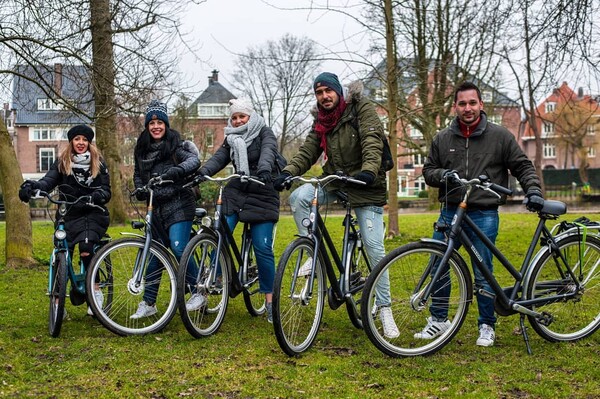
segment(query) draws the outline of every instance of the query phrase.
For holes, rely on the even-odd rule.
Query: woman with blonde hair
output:
[[[92,141],[94,137],[94,131],[88,125],[76,125],[68,131],[67,136],[69,143],[62,151],[45,176],[38,181],[28,180],[23,183],[19,192],[19,198],[26,203],[38,189],[49,193],[57,187],[61,200],[72,201],[82,196],[90,196],[94,204],[100,206],[102,209],[87,206],[83,203],[78,203],[70,207],[65,217],[65,228],[71,254],[78,243],[80,258],[87,270],[93,254],[94,246],[100,242],[109,225],[109,213],[105,206],[111,197],[110,179],[107,167],[102,158],[100,151]],[[70,295],[71,302],[75,305],[83,304],[84,298],[73,289]],[[95,299],[101,308],[103,301],[103,293],[99,290],[94,290]],[[88,314],[92,315],[91,309],[88,307]]]

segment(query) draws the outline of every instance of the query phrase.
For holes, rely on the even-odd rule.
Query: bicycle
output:
[[[362,328],[360,301],[365,278],[372,270],[364,247],[356,218],[352,214],[352,208],[345,193],[338,191],[338,199],[345,209],[343,241],[339,252],[330,235],[318,208],[318,194],[320,189],[337,180],[347,183],[362,184],[365,183],[347,176],[329,175],[322,178],[305,178],[298,176],[289,178],[289,183],[296,180],[314,185],[314,194],[308,218],[303,221],[303,225],[308,229],[308,236],[299,236],[287,246],[279,261],[274,283],[273,302],[273,321],[276,338],[282,350],[290,356],[297,355],[309,349],[316,338],[323,315],[325,295],[327,295],[329,307],[334,310],[345,304],[348,315],[355,328]],[[326,277],[329,281],[329,289],[327,286]]]
[[[112,268],[112,283],[104,286],[104,290],[112,290],[113,299],[111,305],[100,309],[95,302],[91,303],[92,310],[102,325],[112,332],[119,335],[139,335],[159,332],[168,324],[175,314],[177,309],[176,281],[177,275],[176,267],[177,261],[172,252],[162,243],[154,239],[153,224],[154,187],[173,182],[163,179],[159,175],[151,178],[145,186],[135,190],[130,194],[132,199],[139,192],[147,192],[149,196],[147,211],[144,221],[132,221],[131,225],[135,229],[140,229],[142,233],[121,232],[125,237],[115,240],[101,248],[92,259],[86,281],[86,287],[89,291],[102,272],[102,263],[110,264]],[[146,290],[154,290],[156,294],[156,313],[147,317],[137,318],[130,317],[138,307]],[[146,270],[154,258],[160,265],[155,274],[147,275]]]
[[[559,201],[545,200],[542,209],[536,212],[539,220],[520,269],[516,269],[497,247],[484,235],[467,214],[469,196],[473,189],[482,189],[498,197],[502,194],[512,195],[511,190],[490,182],[486,176],[468,180],[459,178],[455,173],[453,178],[464,190],[461,202],[450,225],[438,222],[433,226],[447,236],[446,242],[427,238],[401,246],[388,253],[375,268],[367,280],[361,309],[366,335],[379,350],[392,357],[404,357],[432,354],[443,348],[456,336],[464,321],[473,298],[473,281],[465,260],[457,249],[461,243],[494,292],[488,292],[479,287],[475,287],[478,293],[494,299],[495,312],[501,316],[520,315],[520,326],[528,353],[532,354],[525,322],[525,316],[536,333],[549,342],[580,340],[590,335],[600,327],[600,240],[597,235],[590,235],[586,232],[599,227],[582,225],[557,229],[562,223],[549,230],[545,222],[555,220],[567,211],[566,205]],[[383,336],[380,326],[372,311],[374,300],[374,288],[385,270],[389,272],[393,300],[392,311],[400,329],[400,336],[389,340]],[[492,253],[494,258],[511,274],[512,285],[503,288],[484,264],[463,229],[464,225],[470,227]],[[446,330],[431,339],[418,338],[413,335],[423,327],[428,311],[431,307],[448,311]],[[536,252],[537,242],[542,246]]]
[[[255,178],[236,174],[221,178],[214,178],[207,176],[199,176],[200,179],[218,183],[218,190],[214,218],[206,217],[202,221],[203,227],[188,243],[180,260],[178,276],[178,306],[183,323],[190,334],[196,338],[210,336],[217,332],[224,320],[229,300],[242,293],[245,305],[250,315],[255,317],[264,314],[266,309],[263,295],[259,291],[258,268],[254,255],[249,223],[243,223],[241,250],[238,246],[222,212],[223,191],[225,183],[237,178],[258,184],[265,184]],[[199,310],[187,310],[186,304],[192,295],[197,293],[203,295],[207,301]],[[187,273],[187,265],[191,262],[198,268],[197,276],[191,278]],[[197,185],[199,180],[194,180],[187,185]]]
[[[70,282],[71,290],[69,295],[73,305],[80,305],[87,300],[88,304],[95,302],[93,290],[87,292],[85,284],[86,271],[81,260],[79,262],[79,270],[76,271],[73,265],[65,228],[65,218],[71,206],[81,203],[92,208],[98,208],[104,211],[103,207],[93,204],[90,196],[82,196],[73,201],[54,199],[51,194],[37,189],[32,199],[47,198],[49,202],[58,205],[57,219],[55,223],[55,230],[53,236],[54,246],[50,257],[49,268],[48,289],[47,294],[49,298],[49,332],[52,337],[59,337],[65,313],[64,309],[67,295],[67,286]],[[112,275],[109,264],[104,263],[99,266],[99,275],[96,284],[102,287],[110,284],[112,280]],[[112,301],[112,291],[107,291],[104,302],[105,306],[110,306]],[[96,248],[105,245],[111,237],[105,236]]]

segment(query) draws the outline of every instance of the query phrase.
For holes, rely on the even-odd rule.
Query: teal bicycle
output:
[[[58,205],[58,218],[55,223],[55,230],[53,235],[54,247],[50,257],[47,293],[49,297],[49,332],[52,337],[59,337],[65,314],[65,305],[67,294],[67,287],[70,281],[71,288],[69,297],[73,305],[81,305],[87,300],[88,304],[94,302],[93,293],[86,292],[86,271],[80,259],[77,271],[74,267],[65,229],[65,217],[72,206],[78,203],[82,203],[91,208],[104,209],[92,203],[90,196],[83,196],[71,201],[60,200],[55,198],[47,192],[37,190],[32,199],[48,198],[49,203]],[[101,287],[112,287],[112,273],[110,262],[103,262],[100,266],[96,284]],[[108,289],[104,298],[104,307],[110,307],[112,302],[112,289]],[[110,241],[110,237],[105,236],[96,249]]]

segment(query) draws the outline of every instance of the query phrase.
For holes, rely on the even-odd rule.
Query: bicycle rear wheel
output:
[[[57,337],[60,335],[64,314],[67,280],[67,257],[65,252],[57,252],[55,255],[53,264],[50,271],[49,278],[49,332],[52,337]]]
[[[97,319],[109,330],[119,335],[139,335],[159,332],[169,323],[177,310],[176,277],[176,270],[172,264],[173,258],[161,248],[153,243],[149,248],[148,257],[145,264],[138,265],[144,246],[144,239],[128,237],[113,241],[99,249],[92,259],[90,267],[86,277],[86,290],[93,298],[94,282],[102,282],[101,287],[106,303],[101,308],[95,300],[90,300],[90,306]],[[146,290],[153,290],[156,294],[155,308],[156,312],[140,318],[131,318],[138,308],[139,303],[144,301],[143,295]],[[159,266],[156,272],[151,275],[146,274],[148,265],[153,258],[158,261]],[[142,279],[139,285],[136,284],[135,274],[138,269],[135,264],[142,268]]]
[[[258,275],[258,266],[254,254],[253,246],[252,248],[251,244],[249,250],[244,255],[244,262],[247,266],[247,270],[246,275],[242,281],[244,285],[243,297],[247,309],[250,315],[255,317],[264,314],[266,309],[265,306],[265,297],[263,293],[260,293]]]
[[[230,266],[226,252],[221,250],[218,263],[216,261],[217,238],[212,234],[200,233],[189,242],[181,258],[178,274],[178,306],[182,321],[189,333],[196,338],[209,336],[217,332],[224,320],[228,305],[230,282],[228,271]],[[186,305],[193,295],[198,295],[202,296],[204,304],[198,308],[188,310]],[[198,275],[190,274],[190,270],[198,270]]]
[[[545,325],[533,316],[527,316],[534,330],[542,337],[550,342],[563,341],[574,341],[587,337],[600,328],[600,239],[588,235],[584,243],[582,235],[574,235],[559,241],[558,248],[576,278],[566,273],[566,268],[562,261],[556,258],[552,252],[546,252],[534,265],[525,290],[528,299],[533,299],[564,294],[575,295],[565,299],[559,299],[547,304],[532,307],[539,312],[548,313],[552,318],[550,325]]]
[[[323,314],[326,285],[322,262],[319,258],[315,264],[314,277],[311,284],[310,275],[297,276],[298,272],[306,262],[311,262],[314,256],[314,244],[309,238],[301,237],[290,243],[280,258],[275,278],[273,297],[273,322],[276,338],[282,350],[290,356],[298,355],[311,347],[317,335]]]
[[[361,309],[364,330],[371,341],[381,352],[393,357],[406,357],[432,354],[447,345],[457,333],[465,320],[472,297],[472,280],[468,269],[463,259],[456,252],[450,256],[447,267],[436,282],[432,281],[433,272],[437,269],[447,247],[440,243],[420,241],[402,246],[393,250],[384,257],[375,268],[367,280],[363,293]],[[390,309],[400,334],[396,337],[385,337],[379,307],[376,301],[376,290],[386,290],[382,283],[382,276],[387,271],[389,275],[391,302]],[[444,330],[431,339],[424,339],[419,335],[431,319],[432,310],[448,321],[444,326]],[[426,302],[423,298],[424,290],[433,284],[431,294]]]
[[[363,327],[361,312],[361,299],[366,279],[370,274],[371,269],[366,252],[361,241],[352,240],[351,247],[351,261],[350,290],[351,296],[346,301],[346,308],[350,319],[353,325],[358,329],[362,329]]]

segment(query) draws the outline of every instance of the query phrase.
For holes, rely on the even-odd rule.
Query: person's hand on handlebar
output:
[[[292,184],[290,180],[292,176],[289,172],[285,171],[280,174],[273,180],[273,184],[274,188],[278,191],[282,191],[285,189],[289,190]]]
[[[27,180],[22,183],[18,195],[19,195],[19,199],[23,202],[28,203],[30,199],[33,195],[35,191],[39,189],[39,183],[36,181],[31,180]]]
[[[533,187],[535,188],[530,188],[527,192],[526,197],[524,203],[527,209],[532,212],[536,212],[542,209],[544,205],[544,199],[542,193],[540,189]]]

